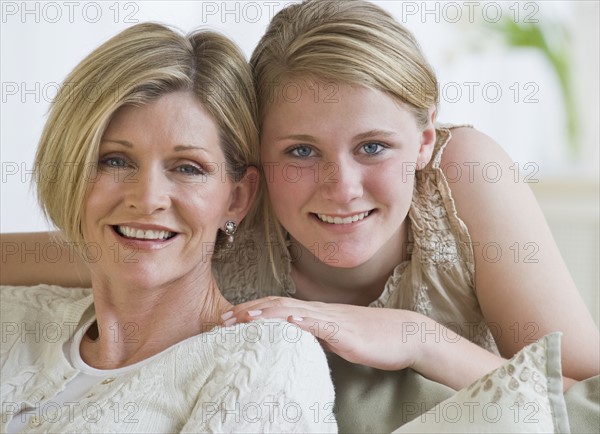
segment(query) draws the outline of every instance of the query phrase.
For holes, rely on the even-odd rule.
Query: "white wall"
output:
[[[598,168],[599,70],[598,2],[543,1],[539,2],[465,2],[377,1],[416,35],[438,75],[441,91],[440,120],[473,124],[497,140],[520,165],[544,194],[542,205],[553,222],[552,210],[568,209],[563,201],[565,195],[552,195],[553,185],[561,185],[566,179],[574,192],[579,184],[594,186],[583,201],[597,200]],[[106,39],[136,22],[157,21],[177,26],[184,31],[205,27],[220,31],[233,38],[248,56],[274,14],[290,2],[283,1],[81,2],[38,2],[2,1],[1,50],[0,49],[2,91],[0,142],[1,177],[0,190],[0,232],[47,230],[48,226],[40,214],[30,189],[32,160],[50,102],[59,84],[70,70],[88,53]],[[568,154],[563,104],[557,81],[545,58],[532,49],[513,50],[502,45],[492,31],[499,12],[517,22],[538,21],[541,26],[552,27],[555,21],[564,22],[573,34],[568,50],[572,58],[573,81],[578,95],[579,116],[582,122],[581,152],[575,159]],[[598,262],[590,263],[590,258],[598,258],[598,244],[590,246],[592,253],[582,256],[582,249],[573,248],[565,234],[578,223],[577,213],[569,213],[571,220],[560,218],[553,225],[561,249],[571,269],[579,286],[591,303],[598,303]],[[589,232],[578,237],[591,243],[597,237],[598,214],[585,207],[580,218],[591,224]]]

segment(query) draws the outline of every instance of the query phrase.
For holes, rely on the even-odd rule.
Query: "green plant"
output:
[[[570,36],[565,26],[560,23],[555,23],[550,27],[543,27],[536,23],[518,23],[506,16],[499,22],[491,27],[502,35],[507,45],[515,47],[528,47],[538,49],[545,57],[552,66],[559,82],[563,97],[565,106],[566,123],[569,142],[568,146],[572,157],[576,157],[580,151],[580,145],[578,140],[579,130],[579,121],[574,93],[572,87],[570,63],[570,53],[569,46]]]

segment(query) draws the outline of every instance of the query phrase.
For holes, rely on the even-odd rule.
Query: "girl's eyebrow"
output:
[[[360,141],[373,136],[388,137],[392,136],[396,134],[394,131],[374,129],[356,135],[353,138],[354,141]],[[279,137],[278,136],[277,140],[294,140],[312,142],[318,142],[318,139],[313,136],[304,134],[293,134],[285,136]]]
[[[358,141],[366,139],[375,136],[383,137],[387,137],[395,135],[396,133],[392,131],[375,129],[356,135],[353,139],[356,141]]]
[[[313,136],[304,134],[293,134],[291,135],[283,136],[277,138],[278,142],[280,140],[293,140],[302,141],[315,142],[319,141]]]

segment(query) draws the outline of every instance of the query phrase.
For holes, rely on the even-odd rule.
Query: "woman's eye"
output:
[[[196,175],[200,175],[204,174],[204,171],[200,168],[194,165],[190,164],[185,164],[183,165],[177,166],[176,171],[185,175],[189,175],[191,176]]]
[[[381,143],[371,142],[363,145],[362,148],[365,154],[371,155],[375,155],[380,153],[384,148],[384,147]]]
[[[113,168],[123,168],[127,167],[128,164],[126,160],[120,157],[106,157],[100,161],[100,164],[106,167]]]
[[[292,155],[303,158],[310,157],[313,151],[310,147],[306,146],[298,146],[291,151]]]

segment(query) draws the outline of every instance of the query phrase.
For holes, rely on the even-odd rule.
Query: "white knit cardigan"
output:
[[[334,391],[325,355],[313,336],[286,322],[277,320],[265,320],[226,328],[220,327],[185,340],[169,348],[140,368],[100,382],[81,401],[55,408],[53,413],[41,410],[29,419],[24,432],[120,432],[336,432],[337,427],[333,414]],[[35,287],[0,287],[2,342],[0,347],[2,420],[0,425],[2,433],[20,405],[34,407],[51,401],[78,372],[65,358],[62,346],[73,334],[83,315],[93,302],[90,289],[68,289],[54,286],[40,285]]]

